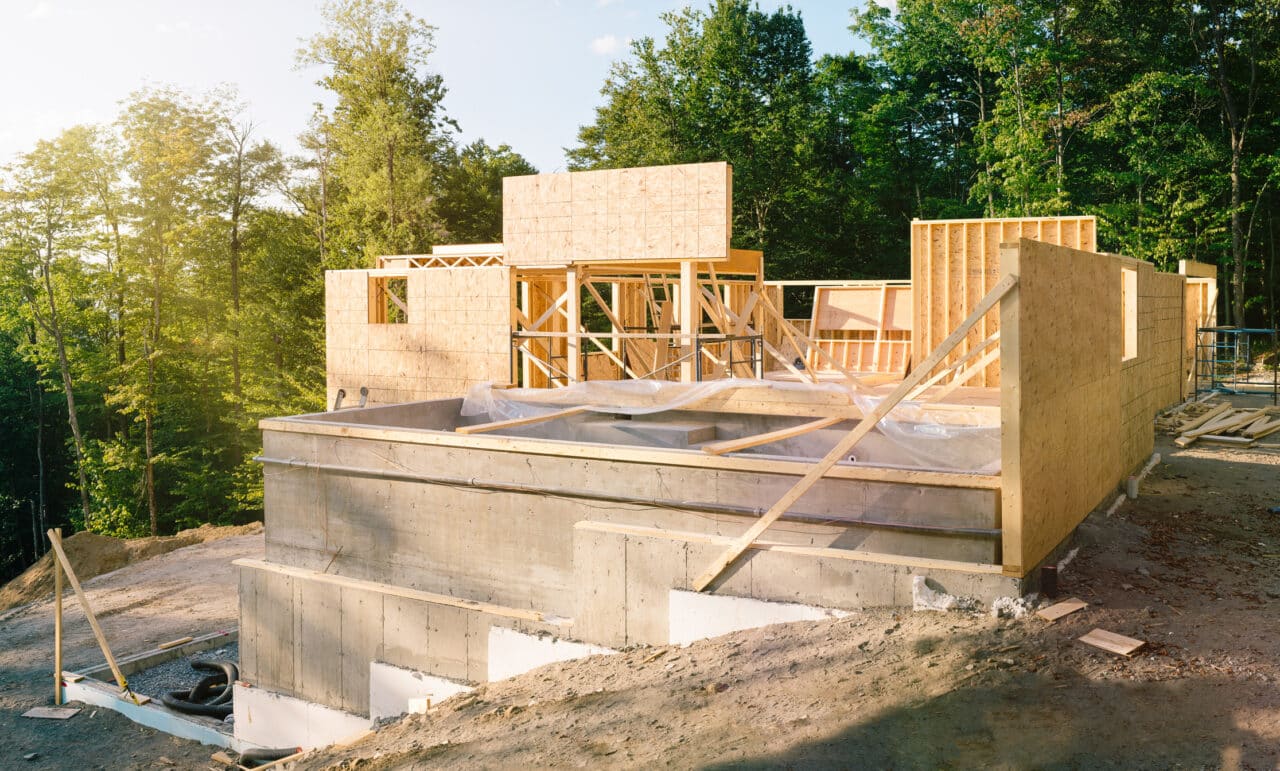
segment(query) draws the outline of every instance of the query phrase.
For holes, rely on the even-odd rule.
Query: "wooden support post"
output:
[[[912,390],[942,361],[982,318],[991,309],[1017,284],[1017,277],[1011,274],[1005,276],[975,307],[968,317],[890,394],[880,402],[872,413],[864,418],[819,461],[750,528],[740,537],[697,578],[693,585],[694,591],[703,591],[769,527],[814,485],[864,437]]]
[[[96,617],[93,613],[85,594],[63,549],[60,533],[52,529],[47,532],[62,568],[78,599],[103,654],[122,692],[129,693],[127,682],[118,666]],[[137,704],[137,698],[129,694]]]
[[[582,380],[582,344],[579,335],[582,331],[581,318],[581,300],[577,269],[572,267],[566,271],[566,323],[568,334],[566,344],[567,363],[565,368],[568,376],[567,386]]]
[[[695,339],[698,332],[697,322],[701,315],[701,307],[695,300],[698,274],[696,261],[685,260],[680,263],[680,273],[678,301],[678,321],[683,343],[680,347],[680,381],[685,383],[695,381],[695,366],[694,357],[690,355],[696,343]]]
[[[55,648],[54,665],[55,705],[61,705],[63,701],[62,674],[62,664],[63,614],[62,610],[63,576],[59,562],[55,557],[53,566],[55,585],[55,619],[54,644]],[[61,539],[61,528],[55,528],[52,532],[56,534],[57,538]]]

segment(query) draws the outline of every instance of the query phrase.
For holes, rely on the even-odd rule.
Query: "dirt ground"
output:
[[[51,585],[47,598],[0,615],[0,769],[188,769],[208,767],[212,748],[141,727],[112,711],[90,707],[66,721],[21,718],[21,714],[32,707],[53,704],[53,616]],[[89,601],[116,656],[121,657],[151,649],[161,642],[235,627],[238,617],[237,580],[231,560],[263,557],[263,539],[260,532],[204,542],[162,554],[83,582]],[[64,669],[73,670],[100,665],[104,660],[74,596],[69,591],[64,601],[65,634]],[[31,761],[23,760],[30,752],[38,755]]]
[[[216,527],[207,524],[200,527],[181,531],[177,535],[131,539],[119,539],[87,532],[76,533],[64,539],[63,546],[81,581],[181,548],[233,536],[260,533],[263,524],[256,522],[245,525]],[[49,552],[17,577],[0,587],[0,612],[52,595],[54,588],[53,553]]]
[[[1078,531],[1079,552],[1060,577],[1061,597],[1080,597],[1091,606],[1052,625],[1036,618],[994,619],[988,614],[869,610],[834,621],[773,626],[682,647],[642,648],[546,667],[445,702],[427,714],[389,723],[360,743],[307,755],[294,767],[351,769],[556,767],[854,768],[1278,768],[1280,758],[1280,516],[1267,510],[1280,505],[1280,442],[1275,434],[1253,449],[1198,444],[1179,451],[1162,435],[1156,446],[1164,458],[1143,484],[1141,498],[1124,503],[1112,518],[1097,512]],[[41,752],[30,768],[207,768],[211,748],[156,735],[102,710],[55,724],[16,717],[25,708],[49,702],[49,609],[43,603],[0,621],[0,767],[16,766],[25,752]],[[261,552],[261,537],[241,537],[193,547],[137,564],[90,582],[109,635],[126,654],[178,636],[209,631],[236,618],[230,559]],[[1148,641],[1132,659],[1098,651],[1075,640],[1096,627]],[[81,664],[97,663],[87,629],[73,621],[81,633]]]

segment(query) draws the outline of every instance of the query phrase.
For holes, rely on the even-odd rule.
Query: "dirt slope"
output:
[[[1095,516],[1080,530],[1080,552],[1061,578],[1063,591],[1092,605],[1052,625],[1038,619],[996,620],[987,615],[869,612],[830,622],[770,627],[679,648],[643,649],[547,667],[444,703],[427,715],[406,718],[349,747],[311,754],[297,767],[345,769],[568,767],[1144,768],[1195,767],[1265,769],[1280,765],[1280,580],[1280,517],[1266,510],[1280,504],[1280,452],[1206,446],[1177,451],[1161,441],[1165,462],[1153,472],[1140,499],[1124,504],[1115,517]],[[1150,643],[1131,659],[1088,648],[1075,639],[1096,626]]]
[[[167,553],[176,549],[229,537],[262,532],[262,524],[258,522],[240,526],[217,527],[209,525],[181,531],[173,536],[152,537],[133,539],[119,539],[87,532],[80,532],[65,538],[63,544],[68,557],[81,581],[119,569],[129,564]],[[53,562],[55,555],[50,551],[21,574],[0,588],[0,612],[53,595],[54,585]]]
[[[207,769],[212,748],[135,725],[115,712],[89,707],[68,721],[21,719],[20,714],[30,708],[52,704],[52,598],[9,611],[0,622],[0,769]],[[83,582],[91,604],[117,657],[146,651],[163,641],[235,627],[238,616],[237,581],[232,559],[263,557],[263,536],[259,534],[232,536],[171,551]],[[65,668],[72,670],[100,664],[104,661],[77,603],[69,594],[65,607]],[[39,756],[30,762],[22,759],[31,752]]]

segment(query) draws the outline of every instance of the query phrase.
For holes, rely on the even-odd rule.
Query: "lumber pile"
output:
[[[1157,429],[1176,436],[1175,445],[1184,448],[1197,441],[1204,441],[1250,447],[1258,440],[1280,430],[1280,409],[1273,407],[1254,409],[1234,408],[1229,402],[1206,401],[1202,402],[1191,402],[1157,419]]]

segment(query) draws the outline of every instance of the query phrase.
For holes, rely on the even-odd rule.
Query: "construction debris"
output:
[[[930,587],[926,577],[918,575],[913,577],[913,611],[933,611],[944,612],[953,610],[968,611],[976,610],[978,604],[975,599],[968,597],[960,597]]]
[[[1106,651],[1128,657],[1146,644],[1144,641],[1107,631],[1096,627],[1088,633],[1078,638],[1079,641]]]
[[[35,707],[23,713],[22,717],[29,718],[48,719],[65,720],[82,711],[78,708],[62,707]]]
[[[1047,608],[1038,611],[1036,615],[1050,622],[1053,622],[1059,619],[1084,608],[1088,607],[1088,603],[1075,598],[1072,598],[1055,604]]]
[[[1228,402],[1216,402],[1211,400],[1203,402],[1190,402],[1156,419],[1157,430],[1179,437],[1173,442],[1179,447],[1184,448],[1199,440],[1250,447],[1257,440],[1280,430],[1280,408],[1270,407],[1255,409],[1236,409]]]

